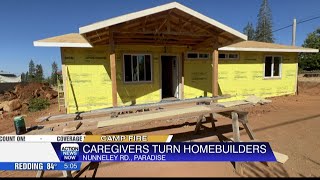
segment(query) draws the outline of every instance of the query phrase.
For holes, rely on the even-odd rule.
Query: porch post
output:
[[[184,100],[184,57],[185,59],[184,54],[185,56],[184,52],[182,52],[181,57],[181,95],[180,99]]]
[[[115,49],[114,45],[113,32],[111,31],[109,35],[110,53],[110,66],[111,72],[112,90],[112,97],[113,107],[117,107],[117,90],[116,73],[116,62]]]
[[[216,48],[213,52],[212,57],[212,96],[214,97],[219,95],[218,92],[218,87],[219,89],[218,82],[218,54],[219,54],[217,49]]]

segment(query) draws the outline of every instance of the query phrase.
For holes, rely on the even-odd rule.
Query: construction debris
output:
[[[69,132],[76,131],[82,124],[83,123],[79,121],[80,122],[73,123],[69,123],[64,129],[63,127],[63,132]]]
[[[260,104],[262,105],[267,103],[271,103],[272,101],[273,100],[269,100],[262,98],[258,97],[254,95],[252,96],[247,97],[247,99],[245,101],[253,103],[254,105],[259,103]]]
[[[254,105],[259,104],[264,105],[262,104],[270,103],[273,101],[269,100],[255,96],[256,95],[252,95],[252,96],[247,97],[247,99],[243,100],[233,101],[217,103],[218,106],[223,107],[229,107],[243,105],[250,104]]]
[[[242,105],[249,104],[251,104],[251,102],[248,102],[243,100],[239,100],[237,101],[233,101],[225,102],[217,103],[217,106],[224,107],[230,107]]]
[[[290,158],[286,155],[278,152],[273,151],[275,157],[277,161],[278,162],[283,164]]]

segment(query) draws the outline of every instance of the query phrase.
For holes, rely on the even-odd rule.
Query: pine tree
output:
[[[254,40],[255,39],[254,35],[255,37],[255,31],[253,25],[253,24],[248,22],[248,23],[244,29],[243,31],[246,36],[247,34],[248,40]]]
[[[21,73],[21,82],[25,82],[26,76],[26,74],[25,73]]]
[[[53,61],[52,66],[52,71],[50,79],[51,82],[49,82],[53,85],[56,85],[57,83],[57,77],[58,67],[55,61],[54,63]]]
[[[43,82],[44,78],[43,73],[43,69],[41,64],[37,64],[35,70],[35,78],[36,82]]]
[[[28,73],[29,71],[28,76],[28,81],[33,82],[35,78],[36,68],[35,70],[35,65],[32,59],[31,59],[29,63],[29,69]]]
[[[272,30],[272,17],[271,10],[268,4],[268,0],[263,0],[263,1],[260,8],[258,16],[258,21],[256,29],[255,38],[256,41],[273,43],[274,41]]]
[[[25,75],[25,79],[24,82],[28,82],[29,80],[29,75],[28,70]]]

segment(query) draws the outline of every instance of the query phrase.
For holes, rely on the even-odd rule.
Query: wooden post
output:
[[[181,56],[181,95],[180,99],[183,100],[184,98],[184,63],[185,59],[184,55],[186,54],[182,53]]]
[[[214,50],[213,54],[212,55],[212,96],[214,97],[219,95],[218,92],[218,50]]]
[[[239,118],[238,113],[234,112],[231,112],[232,120],[233,136],[234,143],[235,142],[241,142],[240,140],[239,123]],[[242,162],[235,162],[235,170],[238,174],[243,175],[243,173]]]
[[[232,112],[231,114],[232,118],[232,124],[233,134],[233,138],[235,142],[240,142],[240,138],[239,125],[238,117],[239,117],[237,113],[236,112]]]
[[[116,60],[115,51],[113,35],[113,31],[110,30],[109,34],[110,52],[110,65],[111,71],[112,89],[112,97],[113,107],[117,107],[117,90],[116,73]]]
[[[202,115],[200,115],[197,120],[196,126],[195,129],[195,134],[198,134],[201,128],[203,121],[205,121],[206,118]]]
[[[212,128],[215,132],[217,129],[215,123],[216,120],[214,114],[212,113],[210,113],[210,118],[212,126]]]

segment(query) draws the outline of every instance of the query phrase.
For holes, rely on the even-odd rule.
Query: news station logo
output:
[[[61,153],[61,158],[62,156],[61,160],[64,161],[77,161],[79,157],[79,145],[75,143],[66,143],[62,144],[60,149]]]

